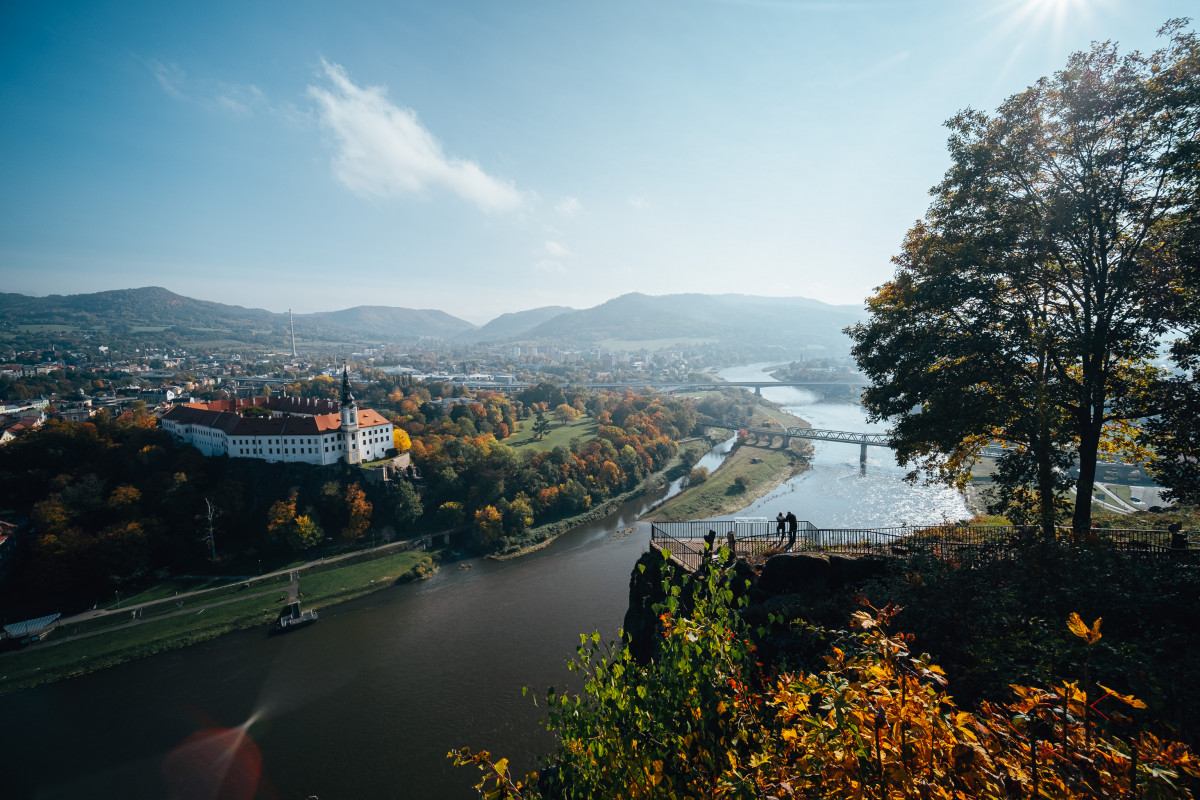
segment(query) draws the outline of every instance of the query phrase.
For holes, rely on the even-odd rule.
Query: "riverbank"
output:
[[[530,529],[524,536],[528,543],[516,545],[513,549],[491,554],[486,557],[496,561],[506,561],[524,556],[545,548],[562,535],[580,526],[608,515],[624,504],[648,492],[661,487],[670,475],[681,467],[683,453],[687,451],[707,452],[714,445],[708,438],[697,438],[680,443],[680,452],[667,468],[648,476],[641,484],[630,491],[614,497],[580,514]]]
[[[749,505],[808,468],[806,459],[793,451],[738,445],[726,459],[724,463],[703,482],[692,486],[642,518],[647,521],[656,522],[712,518],[731,514]]]
[[[0,695],[82,674],[210,640],[236,630],[270,627],[287,599],[299,599],[305,608],[322,610],[408,580],[425,579],[436,572],[441,554],[410,550],[378,555],[407,545],[399,543],[299,566],[291,570],[140,603],[126,603],[123,609],[79,616],[60,621],[58,628],[46,641],[0,655]],[[680,464],[679,457],[666,469],[651,475],[638,487],[575,516],[529,530],[527,534],[532,541],[506,553],[490,556],[502,561],[523,556],[544,548],[564,533],[612,513],[619,506],[661,485]],[[681,452],[688,450],[707,451],[713,444],[704,438],[682,443]],[[289,574],[299,573],[299,586],[289,586]]]
[[[138,607],[127,607],[118,613],[65,619],[48,640],[0,655],[0,695],[42,684],[90,673],[108,667],[203,642],[237,630],[260,628],[268,630],[290,595],[285,573],[215,589],[172,598],[166,603],[148,603]],[[325,608],[402,582],[427,577],[435,572],[437,554],[407,550],[359,562],[318,562],[293,570],[299,573],[298,595],[305,608]]]
[[[737,512],[769,493],[808,468],[808,457],[811,453],[811,443],[796,439],[788,449],[739,443],[721,465],[702,482],[688,487],[678,495],[668,500],[643,517],[645,521],[657,522],[712,518]],[[743,426],[749,428],[778,430],[782,434],[789,427],[811,427],[807,421],[787,412],[778,404],[755,395]]]

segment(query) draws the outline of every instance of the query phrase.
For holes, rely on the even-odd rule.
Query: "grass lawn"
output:
[[[655,521],[677,521],[710,518],[733,513],[769,492],[804,468],[798,456],[790,451],[754,447],[742,445],[736,448],[717,471],[713,472],[705,482],[690,488],[655,511],[648,519]],[[738,491],[733,483],[739,476],[745,478],[746,491]],[[750,463],[757,458],[760,463]]]
[[[427,553],[419,551],[405,551],[384,558],[309,575],[302,571],[299,584],[304,607],[317,607],[337,601],[341,601],[365,594],[395,583],[403,577],[410,577],[414,567],[431,556]]]
[[[178,594],[212,588],[230,583],[228,579],[209,578],[207,579],[169,579],[132,595],[127,595],[120,597],[120,607],[114,599],[103,606],[107,611],[136,604],[145,603],[167,598]]]
[[[254,593],[275,587],[282,589],[289,583],[286,576],[228,585],[187,600],[182,608],[192,612],[151,621],[152,616],[180,611],[171,599],[145,610],[146,621],[132,627],[56,644],[54,637],[65,637],[129,623],[129,615],[113,614],[61,628],[43,645],[36,645],[0,657],[0,694],[84,673],[211,639],[229,631],[262,626],[264,634],[283,606],[275,590],[261,596],[235,599],[222,605],[202,607],[236,595],[237,591]],[[414,573],[414,568],[426,560],[430,569],[434,565],[429,553],[408,551],[375,560],[301,577],[304,607],[329,605],[380,589]]]
[[[516,448],[530,448],[537,451],[548,451],[559,445],[569,448],[571,440],[575,438],[587,441],[595,437],[598,429],[598,424],[594,418],[585,415],[570,423],[562,425],[552,418],[552,414],[546,417],[551,420],[552,429],[542,440],[535,440],[533,431],[534,417],[523,421],[525,428],[514,433],[504,440],[504,444]]]
[[[265,627],[278,615],[280,605],[272,595],[242,600],[182,616],[145,623],[125,629],[57,645],[36,646],[0,658],[0,691],[7,692],[41,683],[77,675],[203,641],[233,630],[261,625]],[[72,631],[64,630],[62,635],[69,635]]]

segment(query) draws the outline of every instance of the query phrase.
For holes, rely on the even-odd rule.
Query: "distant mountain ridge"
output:
[[[546,306],[525,311],[505,313],[472,332],[470,338],[476,341],[501,341],[528,338],[534,329],[546,322],[561,315],[574,312],[572,308],[561,306]]]
[[[298,341],[339,345],[359,343],[401,343],[426,337],[493,344],[546,340],[587,348],[606,341],[634,344],[675,340],[759,345],[794,351],[817,348],[839,355],[848,352],[849,342],[842,330],[864,318],[863,307],[831,305],[805,298],[740,295],[679,294],[654,296],[631,292],[588,309],[550,306],[503,314],[480,327],[439,310],[380,306],[360,306],[343,310],[293,315]],[[281,349],[289,346],[289,314],[192,299],[158,286],[83,294],[36,297],[0,292],[0,324],[9,329],[25,326],[81,332],[114,338],[171,339],[173,343],[225,341]]]
[[[631,292],[592,308],[557,316],[535,328],[531,333],[536,338],[561,338],[579,341],[613,339],[628,341],[690,338],[729,341],[753,340],[761,344],[790,348],[821,348],[840,355],[848,352],[849,341],[841,330],[860,321],[866,314],[861,306],[832,305],[801,297],[781,298],[731,294],[720,295],[682,294],[656,296]]]

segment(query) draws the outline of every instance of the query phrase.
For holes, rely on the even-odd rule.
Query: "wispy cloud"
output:
[[[573,255],[567,246],[555,240],[546,240],[538,253],[540,257],[534,264],[535,269],[545,272],[558,273],[562,274],[568,271],[564,261]]]
[[[249,117],[259,111],[276,112],[264,92],[253,84],[238,85],[218,84],[211,80],[199,79],[189,79],[184,69],[176,63],[164,63],[158,59],[138,58],[147,67],[164,92],[171,98],[200,108],[210,112],[222,112],[241,117]]]
[[[239,116],[250,116],[256,109],[266,105],[266,98],[263,92],[257,87],[253,85],[243,86],[225,86],[216,97],[216,103],[225,109]]]
[[[149,68],[163,90],[171,97],[177,99],[185,99],[181,86],[186,78],[185,72],[176,64],[166,64],[155,59],[143,59],[143,63]]]
[[[629,203],[634,209],[643,210],[649,207],[649,203],[644,197],[631,197],[627,199]]]
[[[565,216],[569,216],[573,215],[581,210],[582,206],[579,200],[574,197],[567,196],[562,198],[555,206],[555,210],[560,214]]]
[[[404,194],[422,194],[429,186],[447,189],[487,211],[510,211],[522,205],[522,197],[512,184],[489,176],[474,162],[446,156],[440,143],[418,120],[415,112],[389,102],[384,87],[360,87],[353,83],[340,65],[321,60],[328,86],[310,86],[307,94],[317,102],[320,121],[333,135],[336,148],[333,163],[336,176],[350,190],[367,197],[386,197]]]

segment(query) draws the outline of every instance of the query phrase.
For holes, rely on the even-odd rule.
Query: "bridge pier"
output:
[[[860,469],[865,471],[867,463],[867,445],[865,442],[860,445]]]
[[[755,389],[755,395],[761,397],[761,386],[756,386]]]

